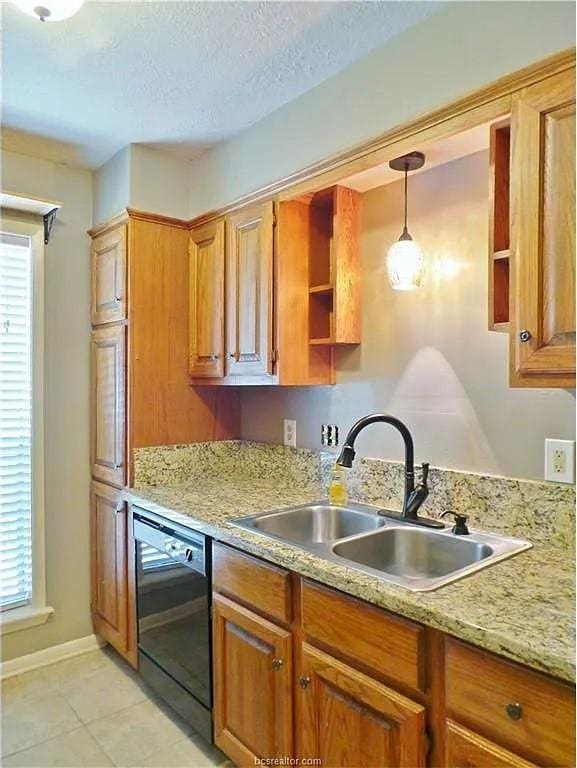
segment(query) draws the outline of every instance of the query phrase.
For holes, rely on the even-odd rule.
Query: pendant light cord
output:
[[[402,240],[412,240],[407,228],[408,216],[408,169],[405,164],[404,175],[404,226],[403,231],[399,239]]]
[[[408,197],[408,171],[405,166],[404,187],[404,233],[408,233],[407,226],[407,219]]]

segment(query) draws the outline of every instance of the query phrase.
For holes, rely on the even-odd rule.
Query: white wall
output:
[[[46,442],[45,499],[47,582],[47,602],[55,608],[55,614],[47,624],[7,635],[2,638],[2,655],[5,660],[92,633],[90,616],[89,483],[89,449],[87,436],[89,432],[89,291],[90,281],[88,229],[91,225],[92,181],[90,172],[10,152],[2,152],[2,184],[5,189],[26,195],[54,199],[62,203],[50,243],[45,248],[45,438]]]
[[[359,347],[337,350],[337,384],[333,387],[305,388],[245,388],[241,394],[242,438],[282,442],[282,418],[297,419],[297,445],[319,448],[321,423],[338,423],[343,438],[355,419],[372,412],[384,411],[404,419],[414,435],[417,459],[439,466],[525,478],[543,478],[544,437],[575,438],[575,392],[549,389],[511,389],[508,385],[508,335],[487,331],[488,155],[486,151],[415,175],[410,184],[410,231],[424,249],[429,269],[422,289],[411,294],[391,290],[385,271],[385,251],[399,237],[402,220],[402,181],[372,191],[363,195],[362,254],[362,343]],[[403,455],[402,442],[393,430],[376,424],[359,437],[359,454],[399,460]]]
[[[223,205],[264,185],[429,111],[503,76],[575,44],[575,12],[573,2],[449,2],[440,12],[391,40],[354,65],[273,113],[231,140],[205,153],[192,163],[191,217]]]

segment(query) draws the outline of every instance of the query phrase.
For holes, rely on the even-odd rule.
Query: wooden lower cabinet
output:
[[[448,719],[445,736],[445,768],[537,768],[534,764],[529,762],[473,732]]]
[[[128,592],[127,549],[127,507],[121,491],[99,483],[93,482],[91,491],[91,609],[95,631],[116,649],[122,656],[128,657],[129,649],[129,624],[127,596]]]
[[[237,766],[254,766],[260,758],[287,765],[289,758],[324,768],[527,768],[569,768],[575,765],[575,687],[438,632],[392,614],[216,541],[213,546],[213,637],[215,742]]]
[[[519,754],[545,768],[556,768],[574,765],[575,753],[575,687],[561,682],[449,637],[445,643],[446,649],[445,665],[446,711],[451,719],[464,723],[472,730],[503,746],[515,754]]]
[[[348,767],[353,768],[371,768],[375,766],[388,766],[402,768],[418,768],[425,765],[425,711],[423,707],[364,674],[311,646],[303,644],[301,674],[299,680],[301,703],[301,721],[297,730],[300,736],[299,753],[305,759],[316,758],[324,768]]]
[[[292,638],[291,633],[225,597],[215,594],[213,600],[213,650],[215,702],[214,707],[215,742],[238,766],[255,766],[255,759],[293,757],[292,711],[293,707],[292,684]]]

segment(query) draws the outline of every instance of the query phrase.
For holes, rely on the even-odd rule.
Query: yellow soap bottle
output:
[[[345,479],[345,475],[343,467],[335,463],[332,470],[328,490],[328,496],[330,504],[341,506],[347,504],[347,493]]]

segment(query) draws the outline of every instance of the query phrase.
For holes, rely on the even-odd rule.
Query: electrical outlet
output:
[[[575,442],[568,440],[545,439],[545,479],[547,480],[572,484],[575,478]]]
[[[338,425],[330,424],[321,424],[321,446],[326,447],[335,447],[339,445],[339,430]]]
[[[296,448],[296,420],[288,419],[284,419],[284,434],[283,441],[285,446]]]

